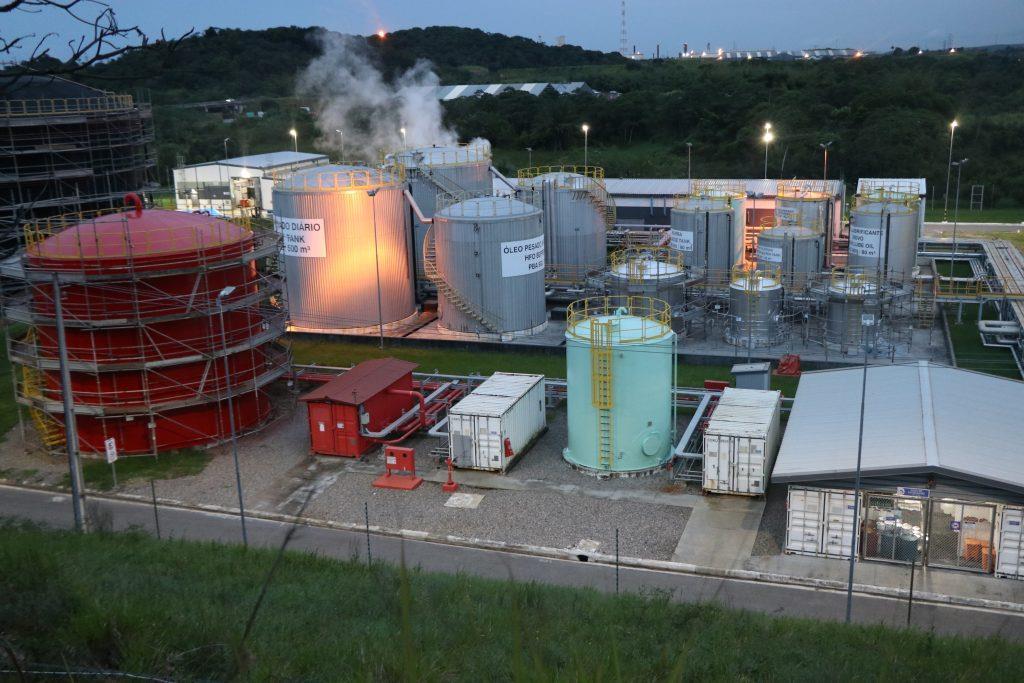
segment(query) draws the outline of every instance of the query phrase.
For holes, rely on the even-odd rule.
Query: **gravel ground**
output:
[[[766,498],[766,502],[751,555],[756,556],[769,556],[782,554],[785,538],[787,519],[786,501],[787,497],[787,486],[783,484],[770,485]]]
[[[46,485],[58,485],[68,472],[67,458],[51,455],[44,450],[31,424],[26,424],[25,431],[28,442],[28,448],[21,438],[21,432],[18,425],[11,429],[0,442],[0,477],[25,484]]]
[[[655,559],[670,559],[690,514],[690,508],[604,500],[582,495],[569,495],[540,491],[507,491],[461,487],[460,492],[481,494],[484,498],[476,510],[444,507],[449,497],[437,484],[426,482],[412,492],[376,489],[372,487],[373,475],[347,472],[310,504],[307,516],[356,523],[364,522],[364,502],[369,505],[370,524],[399,529],[407,529],[514,543],[564,548],[574,548],[583,538],[600,541],[599,552],[614,552],[615,527],[620,531],[620,554]]]

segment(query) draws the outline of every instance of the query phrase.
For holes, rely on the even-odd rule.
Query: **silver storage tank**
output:
[[[589,272],[603,268],[607,261],[607,245],[606,236],[609,218],[614,219],[614,208],[609,199],[604,184],[596,174],[586,175],[568,170],[524,169],[526,175],[520,174],[518,185],[535,197],[534,202],[542,208],[545,232],[547,271],[549,280],[573,284],[583,282]]]
[[[855,352],[863,350],[866,335],[869,347],[875,345],[870,341],[876,338],[880,320],[879,315],[880,308],[879,291],[877,284],[868,277],[854,273],[844,275],[838,274],[830,279],[827,292],[827,306],[825,332],[825,340],[828,345],[844,352]],[[863,315],[871,315],[874,325],[865,326]]]
[[[803,226],[824,235],[827,231],[826,226],[830,223],[832,198],[822,181],[780,181],[777,185],[775,207],[776,225]]]
[[[685,284],[687,277],[683,253],[668,247],[650,246],[648,247],[630,247],[616,251],[611,254],[606,284],[610,294],[644,296],[665,301],[672,307],[685,303]]]
[[[466,145],[450,145],[414,148],[394,153],[393,158],[406,168],[411,194],[426,218],[432,218],[436,209],[438,195],[449,195],[459,199],[494,194],[490,173],[491,159],[490,145],[485,141],[477,141]],[[417,276],[423,279],[422,244],[428,225],[424,224],[414,215],[412,219],[416,270]]]
[[[299,171],[276,181],[273,192],[275,227],[284,240],[282,246],[290,324],[292,330],[316,332],[358,331],[364,328],[400,323],[416,315],[408,237],[409,219],[404,193],[406,183],[400,172],[362,166],[330,165]],[[380,287],[380,318],[378,314],[378,270]]]
[[[685,254],[686,263],[695,275],[706,273],[725,281],[732,266],[741,260],[744,252],[744,231],[743,198],[731,193],[718,191],[713,193],[683,196],[677,201],[670,214],[671,230],[671,247]]]
[[[874,190],[869,193],[858,196],[850,217],[850,233],[848,266],[861,270],[866,274],[880,272],[886,280],[898,283],[907,283],[912,281],[916,265],[918,234],[918,212],[919,196],[879,190]]]
[[[728,343],[738,346],[751,348],[771,346],[779,342],[784,332],[784,327],[780,320],[783,302],[783,290],[778,269],[749,269],[738,267],[733,269],[730,284],[730,298],[729,319],[725,331],[725,338]]]
[[[539,331],[546,325],[544,232],[540,209],[526,202],[506,197],[480,197],[462,201],[437,211],[425,242],[425,271],[438,289],[439,327],[450,332],[510,338]]]
[[[810,276],[819,273],[823,266],[825,253],[824,236],[812,228],[792,225],[780,226],[762,231],[758,236],[757,251],[757,265],[762,268],[780,268],[783,283],[789,286],[801,286],[806,285]]]

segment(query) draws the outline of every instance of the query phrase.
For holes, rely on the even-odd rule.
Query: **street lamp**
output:
[[[335,131],[339,136],[341,151],[341,161],[344,162],[345,155],[343,131],[339,129],[335,129]]]
[[[289,130],[289,135],[293,138],[294,150],[297,154],[297,131],[294,127]]]
[[[403,147],[407,147],[407,132],[405,127],[401,127],[400,130],[401,134],[403,138]]]
[[[862,338],[864,349],[860,406],[858,440],[854,492],[854,511],[851,535],[851,551],[849,563],[846,610],[845,619],[846,623],[850,623],[852,616],[852,602],[854,570],[858,535],[861,481],[861,473],[866,395],[866,387],[868,367],[868,341],[869,337],[868,328],[872,327],[875,323],[873,314],[861,314]]]
[[[828,158],[829,149],[833,142],[832,140],[827,142],[818,144],[824,151],[824,161],[823,176],[823,180],[827,180]]]
[[[532,154],[533,150],[532,147],[528,147],[524,149],[529,152],[528,153],[528,168],[532,168]]]
[[[771,129],[772,129],[771,123],[767,122],[764,125],[764,131],[762,139],[765,145],[764,179],[767,179],[768,173],[768,159],[769,145],[774,139],[774,134]]]
[[[690,183],[692,180],[692,142],[686,142],[687,149],[688,171],[687,175],[688,181],[688,191],[692,192],[692,188],[690,187]]]
[[[585,141],[585,149],[584,164],[584,168],[586,168],[588,164],[588,140],[590,127],[588,124],[584,123],[581,127],[582,132],[584,133]]]
[[[229,416],[229,424],[239,506],[243,541],[244,547],[248,546],[243,494],[238,455],[235,416],[229,378],[230,376],[229,358],[225,325],[223,301],[235,291],[236,287],[230,285],[223,288],[216,297],[221,335],[223,358],[223,374],[222,385],[227,393],[227,405]]]
[[[943,222],[946,222],[948,218],[948,194],[950,182],[950,177],[952,165],[952,155],[955,131],[959,124],[955,118],[950,124],[950,138],[947,168],[947,176],[946,181],[944,203]]]
[[[232,139],[228,137],[223,139],[224,155],[225,159],[229,158],[228,157],[228,142]]]
[[[954,207],[953,245],[953,247],[950,263],[950,270],[949,277],[954,278],[954,262],[957,251],[957,235],[958,215],[961,175],[962,168],[969,160],[965,158],[957,162],[951,162],[951,166],[956,166],[958,172],[957,176],[956,195]]]
[[[377,232],[377,224],[375,204],[375,197],[377,193],[377,189],[366,190],[368,195],[371,199],[373,219],[374,244],[375,258],[377,299],[379,336],[379,348],[383,350],[384,344],[382,306],[380,281],[379,258]]]

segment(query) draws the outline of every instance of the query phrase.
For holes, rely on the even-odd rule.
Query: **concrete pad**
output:
[[[476,509],[481,502],[484,496],[481,494],[475,494],[462,492],[458,492],[452,494],[444,504],[444,507],[470,509]]]

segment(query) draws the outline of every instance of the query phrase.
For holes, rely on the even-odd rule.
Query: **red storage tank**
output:
[[[414,363],[392,358],[365,361],[300,398],[307,404],[311,441],[311,450],[318,454],[351,457],[358,457],[381,441],[366,437],[365,432],[379,432],[394,422],[417,403],[413,390],[412,371],[418,366]]]
[[[26,298],[6,304],[7,317],[30,324],[29,334],[11,343],[12,360],[21,366],[19,400],[28,405],[46,440],[46,420],[64,423],[58,358],[54,277],[58,277],[80,449],[84,452],[103,452],[105,438],[114,438],[120,454],[149,453],[222,441],[230,436],[228,404],[233,403],[238,434],[263,424],[271,409],[264,387],[287,371],[288,353],[274,341],[284,333],[283,312],[270,303],[281,289],[278,276],[258,271],[257,262],[278,253],[278,238],[273,232],[209,216],[157,210],[56,218],[28,229],[21,272],[28,285]]]

